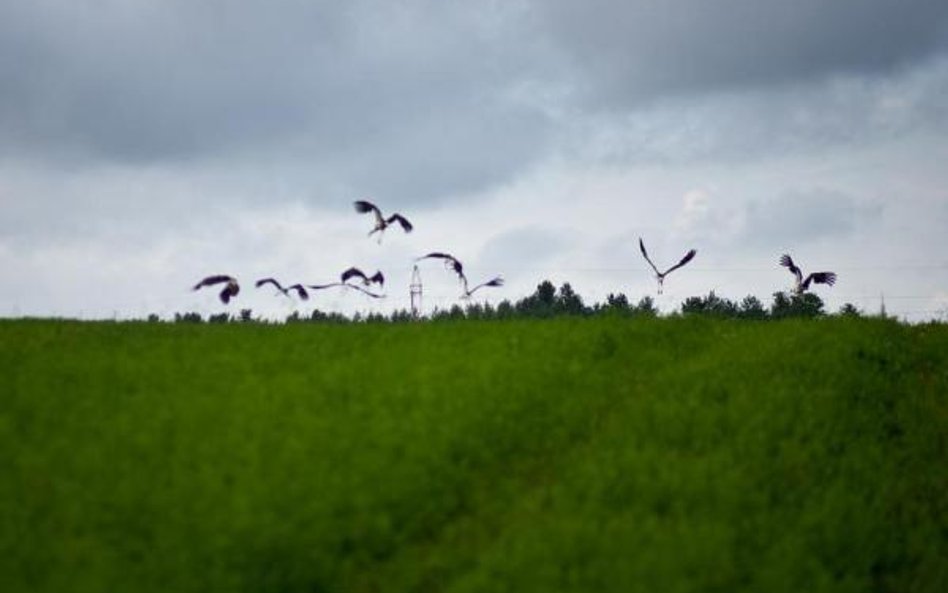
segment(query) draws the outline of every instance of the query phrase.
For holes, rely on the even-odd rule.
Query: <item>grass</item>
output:
[[[543,591],[948,591],[948,350],[948,326],[907,326],[884,320],[834,319],[761,323],[689,319],[609,319],[371,325],[207,325],[0,321],[0,588],[4,591]]]

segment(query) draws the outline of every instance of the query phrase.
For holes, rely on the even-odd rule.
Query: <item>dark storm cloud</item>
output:
[[[462,189],[503,178],[538,154],[546,134],[543,116],[516,99],[511,87],[525,61],[497,39],[506,36],[502,7],[478,6],[478,10],[435,3],[308,3],[288,1],[249,4],[172,2],[104,8],[97,3],[4,3],[0,8],[0,132],[0,155],[40,159],[59,158],[148,163],[247,155],[311,161],[314,170],[330,170],[346,186],[368,181],[368,191],[387,190],[430,195],[458,185]]]
[[[300,190],[312,203],[359,195],[385,196],[396,202],[422,203],[475,192],[510,180],[571,142],[597,155],[608,142],[601,130],[620,130],[610,151],[635,160],[653,153],[716,153],[723,147],[745,155],[771,143],[804,145],[827,136],[825,122],[810,118],[788,130],[780,126],[790,110],[820,115],[826,95],[801,93],[791,107],[769,101],[766,89],[823,80],[837,74],[878,77],[944,49],[948,4],[940,1],[908,0],[761,2],[752,0],[607,2],[523,1],[515,2],[355,1],[343,3],[288,0],[245,2],[167,0],[159,3],[38,0],[0,3],[0,158],[76,166],[165,167],[170,175],[205,163],[247,178],[270,176]],[[707,107],[688,107],[697,124],[681,123],[678,108],[654,100],[670,96],[694,103],[707,94],[759,92],[747,103],[719,97]],[[833,130],[858,136],[865,122],[858,110],[835,110],[857,116],[827,119]],[[638,118],[631,134],[625,117]]]
[[[804,0],[789,2],[750,0],[686,1],[646,0],[622,3],[605,0],[578,3],[566,1],[547,3],[541,18],[556,40],[555,46],[572,66],[577,80],[576,93],[591,104],[621,108],[666,95],[685,94],[816,80],[840,73],[880,74],[945,49],[948,30],[948,4],[940,0],[909,0],[901,3],[887,0]]]

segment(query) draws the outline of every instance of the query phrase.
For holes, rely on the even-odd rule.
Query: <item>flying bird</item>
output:
[[[276,280],[273,278],[264,278],[256,281],[255,286],[258,288],[264,285],[269,284],[273,285],[276,289],[286,296],[290,297],[289,291],[296,291],[298,297],[302,300],[308,300],[309,296],[305,288],[302,284],[295,284],[290,286],[284,287]]]
[[[639,238],[640,249],[644,257],[655,272],[658,285],[658,294],[662,294],[663,290],[663,283],[666,276],[673,271],[685,265],[693,259],[696,254],[696,250],[694,249],[689,250],[683,258],[678,263],[662,272],[661,273],[648,256],[643,240]]]
[[[416,261],[430,258],[435,259],[442,259],[446,268],[455,272],[460,278],[464,278],[463,270],[463,266],[461,262],[453,256],[447,253],[441,252],[432,252],[417,258]]]
[[[374,283],[378,284],[380,287],[384,285],[384,276],[381,271],[377,271],[373,276],[369,277],[357,267],[350,267],[341,274],[341,282],[346,283],[351,278],[360,278],[364,286],[369,286]]]
[[[380,209],[372,203],[364,200],[359,200],[354,202],[355,210],[359,213],[374,213],[375,219],[375,227],[368,233],[368,237],[377,232],[378,232],[378,243],[381,243],[382,235],[387,227],[393,223],[397,222],[407,234],[413,230],[413,225],[404,217],[396,212],[387,218],[384,217]]]
[[[473,294],[475,292],[481,288],[486,287],[502,287],[504,282],[502,277],[498,276],[486,282],[479,284],[468,290],[468,282],[465,276],[461,275],[462,282],[464,287],[464,291],[461,297],[463,299],[469,299]]]
[[[808,275],[804,281],[802,271],[794,263],[792,259],[788,254],[783,254],[779,261],[780,265],[789,269],[796,279],[796,285],[794,290],[797,295],[801,295],[808,290],[811,282],[819,284],[825,284],[833,286],[838,276],[833,272],[815,272]]]
[[[219,294],[220,300],[225,304],[229,303],[230,299],[234,297],[239,293],[240,289],[237,279],[228,275],[212,275],[203,279],[191,289],[195,291],[205,287],[212,286],[223,283],[226,284]]]

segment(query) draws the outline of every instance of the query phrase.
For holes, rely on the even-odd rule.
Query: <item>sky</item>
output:
[[[430,251],[450,252],[463,262],[472,284],[502,274],[506,286],[479,292],[477,301],[516,300],[532,293],[542,280],[569,284],[590,304],[620,291],[633,302],[650,295],[664,312],[674,311],[686,297],[714,294],[739,301],[750,294],[769,304],[774,292],[791,289],[794,278],[776,262],[786,252],[807,272],[836,271],[838,283],[814,289],[832,312],[848,302],[871,314],[885,309],[907,320],[948,319],[948,4],[942,0],[627,0],[484,0],[480,1],[144,0],[0,0],[0,317],[132,318],[195,311],[205,315],[249,308],[257,315],[278,319],[295,311],[384,312],[408,307],[413,259]],[[269,276],[288,284],[331,282],[348,266],[386,273],[386,298],[378,301],[339,288],[319,293],[303,305],[252,283]],[[458,303],[458,281],[436,261],[419,263],[425,312]],[[416,231],[387,230],[381,244],[367,236],[373,222],[351,206],[359,198],[410,218]],[[694,247],[696,259],[667,278],[662,296],[637,246],[641,236],[658,267],[669,266]],[[189,290],[210,273],[238,277],[243,291],[227,307],[212,290]]]

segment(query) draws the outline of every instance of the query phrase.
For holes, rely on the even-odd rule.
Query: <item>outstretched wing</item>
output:
[[[399,214],[395,213],[390,216],[386,221],[387,224],[390,224],[394,222],[398,222],[406,233],[410,233],[413,229],[413,226],[406,218]]]
[[[799,267],[795,265],[792,259],[787,253],[781,256],[779,261],[780,265],[788,268],[790,272],[795,275],[798,283],[802,283],[802,273]]]
[[[383,287],[385,279],[383,274],[379,269],[373,276],[368,279],[368,282],[372,283],[376,283]]]
[[[358,200],[353,203],[355,210],[359,213],[365,213],[374,212],[380,216],[382,215],[378,207],[372,203],[364,200]]]
[[[639,237],[639,244],[641,252],[645,259],[649,264],[658,276],[660,273],[655,265],[649,257],[644,244],[643,240]]]
[[[696,249],[691,249],[679,262],[665,271],[663,275],[666,275],[675,270],[685,265],[689,262],[695,257],[696,253]]]
[[[373,298],[379,299],[380,298],[384,298],[385,295],[374,293],[364,288],[357,285],[347,284],[342,285],[350,288],[355,289]]]
[[[341,274],[341,282],[344,283],[353,277],[357,277],[361,279],[365,282],[369,281],[368,280],[364,272],[359,269],[355,267],[350,267]]]
[[[479,289],[485,287],[498,287],[503,286],[504,281],[502,277],[498,276],[488,281],[480,284],[465,293],[469,296]]]
[[[811,281],[818,284],[826,284],[831,286],[834,285],[837,277],[834,272],[816,272],[810,274],[802,284],[802,289],[805,290],[809,287]]]
[[[286,291],[291,291],[296,290],[298,297],[302,300],[308,300],[309,296],[305,288],[302,284],[295,284],[286,288]]]
[[[213,275],[207,277],[203,279],[194,286],[191,290],[197,290],[203,287],[211,286],[216,284],[234,281],[232,277],[228,275]]]
[[[285,290],[279,282],[273,278],[265,278],[255,281],[255,287],[259,288],[264,285],[271,284],[278,290],[285,293]]]
[[[453,256],[447,253],[441,252],[432,252],[416,259],[419,260],[429,258],[433,258],[444,259],[446,266],[450,267],[454,272],[461,276],[463,275],[463,264]]]

